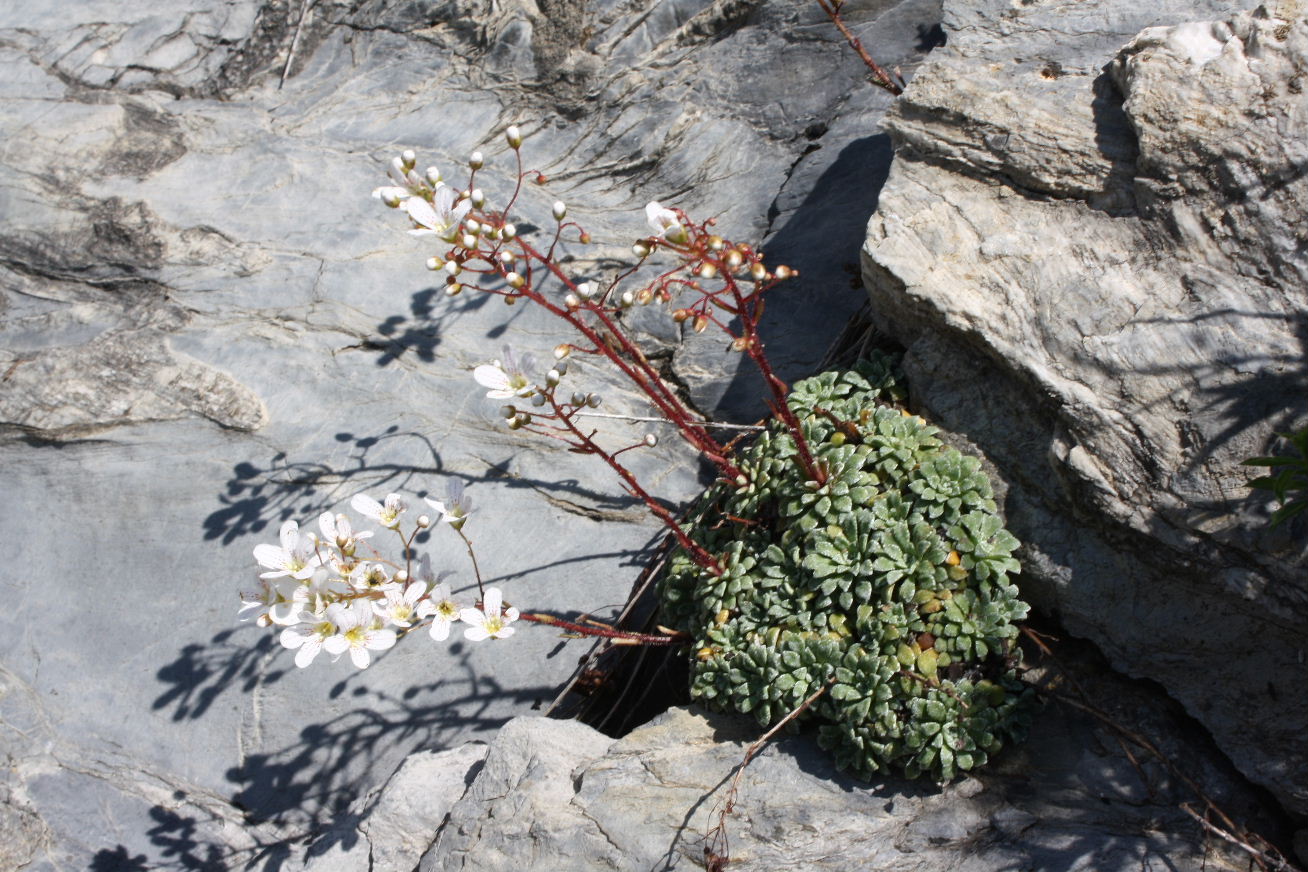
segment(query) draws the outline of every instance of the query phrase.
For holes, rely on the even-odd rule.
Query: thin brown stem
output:
[[[871,82],[895,95],[903,94],[903,86],[895,81],[888,73],[872,59],[860,41],[849,29],[840,15],[840,10],[843,0],[817,0],[819,5],[872,73]]]
[[[706,834],[704,849],[706,868],[710,870],[723,870],[730,861],[726,823],[726,818],[733,813],[741,779],[747,766],[775,735],[798,717],[823,695],[836,680],[834,676],[773,726],[762,736],[748,747],[742,761],[738,766],[730,787],[720,803],[718,823]]]
[[[625,644],[659,646],[671,646],[685,644],[692,639],[688,634],[678,632],[670,635],[637,633],[623,630],[613,626],[590,620],[585,624],[569,621],[542,613],[521,613],[518,618],[527,621],[557,627],[573,634],[608,639],[614,644]]]
[[[483,581],[473,547],[468,537],[463,533],[461,528],[455,528],[455,532],[457,533],[464,543],[471,561],[479,591],[479,596],[484,600],[484,592]]]

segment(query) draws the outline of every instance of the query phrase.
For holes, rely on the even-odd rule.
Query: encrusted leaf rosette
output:
[[[796,384],[789,399],[811,449],[829,476],[823,486],[805,479],[792,438],[775,424],[742,453],[738,463],[750,482],[745,488],[719,483],[705,492],[690,513],[689,535],[722,561],[726,571],[716,577],[678,551],[660,588],[665,624],[695,635],[691,695],[714,708],[752,714],[764,725],[774,724],[828,682],[831,687],[804,716],[819,723],[819,740],[843,767],[866,779],[885,770],[942,781],[983,765],[1005,742],[1021,739],[1028,725],[1031,694],[1016,678],[1018,627],[1028,610],[1010,577],[1021,569],[1013,554],[1020,544],[1004,527],[980,462],[942,444],[935,428],[891,404],[902,397],[890,359],[879,357],[844,372],[827,372]]]

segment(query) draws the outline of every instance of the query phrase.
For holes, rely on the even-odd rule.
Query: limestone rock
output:
[[[1206,726],[1241,768],[1298,813],[1308,812],[1308,754],[1297,733],[1308,717],[1308,698],[1291,690],[1308,680],[1308,546],[1302,533],[1267,528],[1267,499],[1249,492],[1243,459],[1268,452],[1273,435],[1307,423],[1303,235],[1308,189],[1302,177],[1308,113],[1299,72],[1308,60],[1308,26],[1222,3],[1018,5],[996,2],[945,4],[948,47],[934,55],[887,120],[898,154],[864,247],[864,275],[883,326],[907,347],[906,368],[922,411],[983,449],[1007,482],[1009,527],[1026,543],[1024,593],[1075,632],[1100,644],[1118,669],[1157,680]]]
[[[1021,868],[1135,870],[1158,861],[1183,870],[1234,859],[1211,845],[1174,804],[1186,789],[1162,777],[1152,764],[1138,771],[1110,735],[1083,719],[1051,709],[1039,715],[1031,743],[1002,757],[996,767],[944,788],[892,779],[877,785],[863,784],[834,771],[827,756],[805,736],[780,740],[747,766],[727,829],[731,866],[748,870],[855,869],[986,870]],[[616,743],[577,724],[535,719],[512,720],[492,744],[483,770],[418,868],[423,871],[536,868],[544,872],[702,868],[706,835],[713,827],[735,769],[759,731],[751,721],[674,708]],[[1213,755],[1185,742],[1167,748],[1185,754],[1189,766],[1203,770]],[[1208,773],[1205,786],[1230,802],[1222,778]],[[1133,715],[1157,706],[1144,702]],[[1140,699],[1120,685],[1124,698]],[[1147,786],[1140,777],[1159,779]]]
[[[304,851],[335,831],[363,846],[359,805],[412,753],[488,738],[505,720],[549,705],[585,650],[546,631],[519,633],[512,646],[433,645],[421,632],[360,673],[324,657],[301,673],[271,633],[236,621],[239,590],[257,579],[250,551],[290,518],[308,522],[360,492],[439,496],[452,476],[466,483],[479,511],[468,529],[485,570],[516,604],[564,613],[622,602],[659,528],[594,460],[508,432],[469,374],[509,342],[542,356],[565,337],[550,319],[482,299],[446,298],[423,264],[432,251],[371,196],[393,154],[411,147],[451,178],[477,147],[489,158],[478,180],[494,203],[512,191],[513,163],[500,134],[515,121],[527,135],[526,158],[551,181],[526,187],[519,225],[542,224],[555,197],[565,199],[597,243],[563,249],[578,274],[602,276],[619,270],[654,198],[681,206],[800,269],[802,277],[772,300],[770,345],[785,380],[808,374],[863,298],[847,273],[891,155],[875,126],[891,99],[865,83],[861,67],[816,8],[783,0],[598,2],[455,0],[187,0],[150,6],[110,1],[0,3],[0,466],[5,470],[0,519],[9,547],[0,637],[5,723],[25,725],[6,750],[16,761],[1,785],[45,826],[29,868],[268,868],[313,860]],[[758,409],[736,355],[682,338],[674,324],[642,323],[705,410]],[[939,15],[939,0],[850,0],[847,16],[884,62],[913,72]],[[700,489],[698,469],[674,438],[623,457],[654,493],[675,505]],[[437,529],[422,545],[465,596],[473,582],[461,543]],[[645,413],[642,401],[596,368],[576,367],[577,386],[603,393],[610,412]],[[609,439],[639,442],[647,427],[613,423]]]
[[[356,803],[342,821],[309,848],[303,867],[304,872],[352,872],[356,870],[413,870],[435,840],[453,806],[464,794],[480,770],[488,749],[483,743],[470,743],[440,752],[424,751],[410,755],[384,785]]]

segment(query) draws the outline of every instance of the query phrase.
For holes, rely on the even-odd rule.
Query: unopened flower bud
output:
[[[519,289],[525,286],[526,280],[524,277],[516,272],[508,272],[505,277],[507,284],[515,289]]]
[[[459,282],[451,280],[447,284],[445,290],[445,294],[451,298],[460,294],[463,288]]]
[[[593,393],[586,394],[585,403],[589,408],[598,408],[602,402],[602,398],[600,395]]]
[[[728,267],[733,270],[737,269],[743,264],[743,257],[739,251],[734,249],[727,253],[725,260]]]
[[[682,323],[687,320],[692,316],[692,312],[689,309],[681,308],[674,311],[671,316],[676,323]]]
[[[635,295],[630,291],[624,291],[620,297],[620,302],[622,306],[629,307],[635,303]]]
[[[654,291],[652,288],[646,287],[637,292],[636,297],[636,302],[642,306],[648,305],[652,300],[654,296]]]
[[[405,165],[402,156],[396,156],[391,161],[391,165],[396,174],[402,177],[407,173],[408,169]]]
[[[573,346],[564,342],[563,344],[557,345],[553,350],[553,355],[555,359],[561,361],[571,354]]]
[[[451,276],[456,276],[460,274],[462,270],[461,264],[454,260],[450,260],[445,263],[443,269]]]
[[[698,274],[701,278],[708,279],[714,278],[719,273],[717,268],[713,263],[704,262],[698,270]]]
[[[397,208],[402,204],[403,200],[398,189],[390,188],[392,189],[384,189],[380,191],[380,197],[383,203],[391,208]]]
[[[700,314],[695,317],[692,327],[695,333],[701,333],[709,325],[709,320],[706,315]]]
[[[565,306],[570,309],[574,309],[581,305],[581,299],[575,294],[569,293],[564,297]]]
[[[427,269],[434,271],[442,270],[446,262],[438,256],[434,256],[427,259],[426,264]]]
[[[567,374],[568,364],[567,359],[557,360],[554,369],[561,375]]]
[[[561,201],[554,201],[552,208],[552,214],[557,221],[561,221],[566,217],[567,211],[567,206]]]
[[[471,234],[464,234],[461,238],[461,243],[464,248],[471,249],[475,249],[478,245],[478,241],[477,237]]]
[[[518,411],[515,406],[511,405],[505,405],[501,407],[500,411],[503,417],[507,419],[512,419],[517,415]]]
[[[588,232],[582,231],[579,235],[579,242],[583,244],[590,244],[592,240],[590,235]]]
[[[531,405],[535,407],[540,407],[544,405],[546,401],[545,395],[541,393],[535,393],[531,398]]]
[[[781,265],[775,269],[775,275],[778,280],[786,280],[797,274],[797,273],[787,266]]]
[[[511,148],[516,150],[521,147],[522,141],[521,131],[517,125],[510,125],[505,131],[505,137],[508,144]]]
[[[652,433],[649,433],[645,435],[643,440],[645,445],[651,448],[657,446],[658,439],[656,435]]]
[[[428,184],[434,187],[442,180],[442,175],[438,167],[432,166],[425,170],[425,177]]]
[[[546,383],[548,387],[556,387],[561,380],[562,374],[556,369],[550,369],[546,375]]]
[[[730,350],[737,352],[743,352],[748,346],[748,342],[745,337],[737,337],[730,343]]]
[[[767,275],[765,266],[760,262],[756,262],[750,266],[750,276],[756,281],[761,281],[765,279]]]
[[[714,235],[709,238],[709,246],[712,251],[720,251],[725,247],[725,242],[721,236]]]
[[[515,305],[519,297],[517,295],[507,294],[502,297],[503,301],[506,306],[511,306]]]
[[[521,417],[515,416],[508,421],[508,427],[512,430],[516,430],[521,428],[525,422]]]
[[[469,166],[473,171],[481,169],[484,164],[484,157],[481,151],[474,151],[469,158]]]
[[[580,392],[574,392],[571,396],[570,401],[573,406],[580,407],[586,404],[586,395]]]
[[[585,299],[589,299],[594,295],[595,289],[593,283],[589,282],[582,282],[576,285],[576,293],[581,297]]]
[[[513,420],[519,422],[519,426],[528,424],[532,422],[532,417],[529,413],[521,412]]]
[[[512,251],[506,250],[501,252],[499,256],[501,261],[506,264],[512,264],[516,261],[517,255]]]
[[[642,242],[637,242],[632,247],[632,251],[635,256],[642,259],[648,257],[650,253],[650,249],[646,243]]]
[[[470,200],[473,207],[479,209],[484,205],[485,199],[483,191],[481,189],[477,188],[471,191]]]
[[[505,240],[511,240],[516,237],[517,230],[515,225],[511,223],[506,223],[501,230],[502,235]]]
[[[424,514],[419,516],[416,520],[416,523],[420,530],[431,526],[431,520],[430,516]]]
[[[466,232],[471,234],[478,235],[482,232],[482,225],[474,219],[469,218],[464,221],[464,227]]]
[[[401,157],[403,168],[406,172],[414,168],[416,161],[416,153],[412,150],[406,150],[402,152]]]

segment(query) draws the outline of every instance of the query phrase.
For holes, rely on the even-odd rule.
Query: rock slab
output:
[[[1308,683],[1308,539],[1302,528],[1268,529],[1268,501],[1247,488],[1254,473],[1239,463],[1273,448],[1273,434],[1308,424],[1308,334],[1304,229],[1308,212],[1308,105],[1301,73],[1308,61],[1308,23],[1217,2],[1018,4],[997,2],[945,3],[946,48],[935,53],[886,120],[898,155],[863,246],[863,274],[882,325],[907,348],[905,367],[923,412],[981,448],[1007,483],[1009,527],[1026,543],[1023,592],[1075,633],[1099,643],[1117,668],[1158,681],[1207,727],[1248,776],[1271,789],[1289,810],[1308,815],[1307,697],[1296,689]]]

